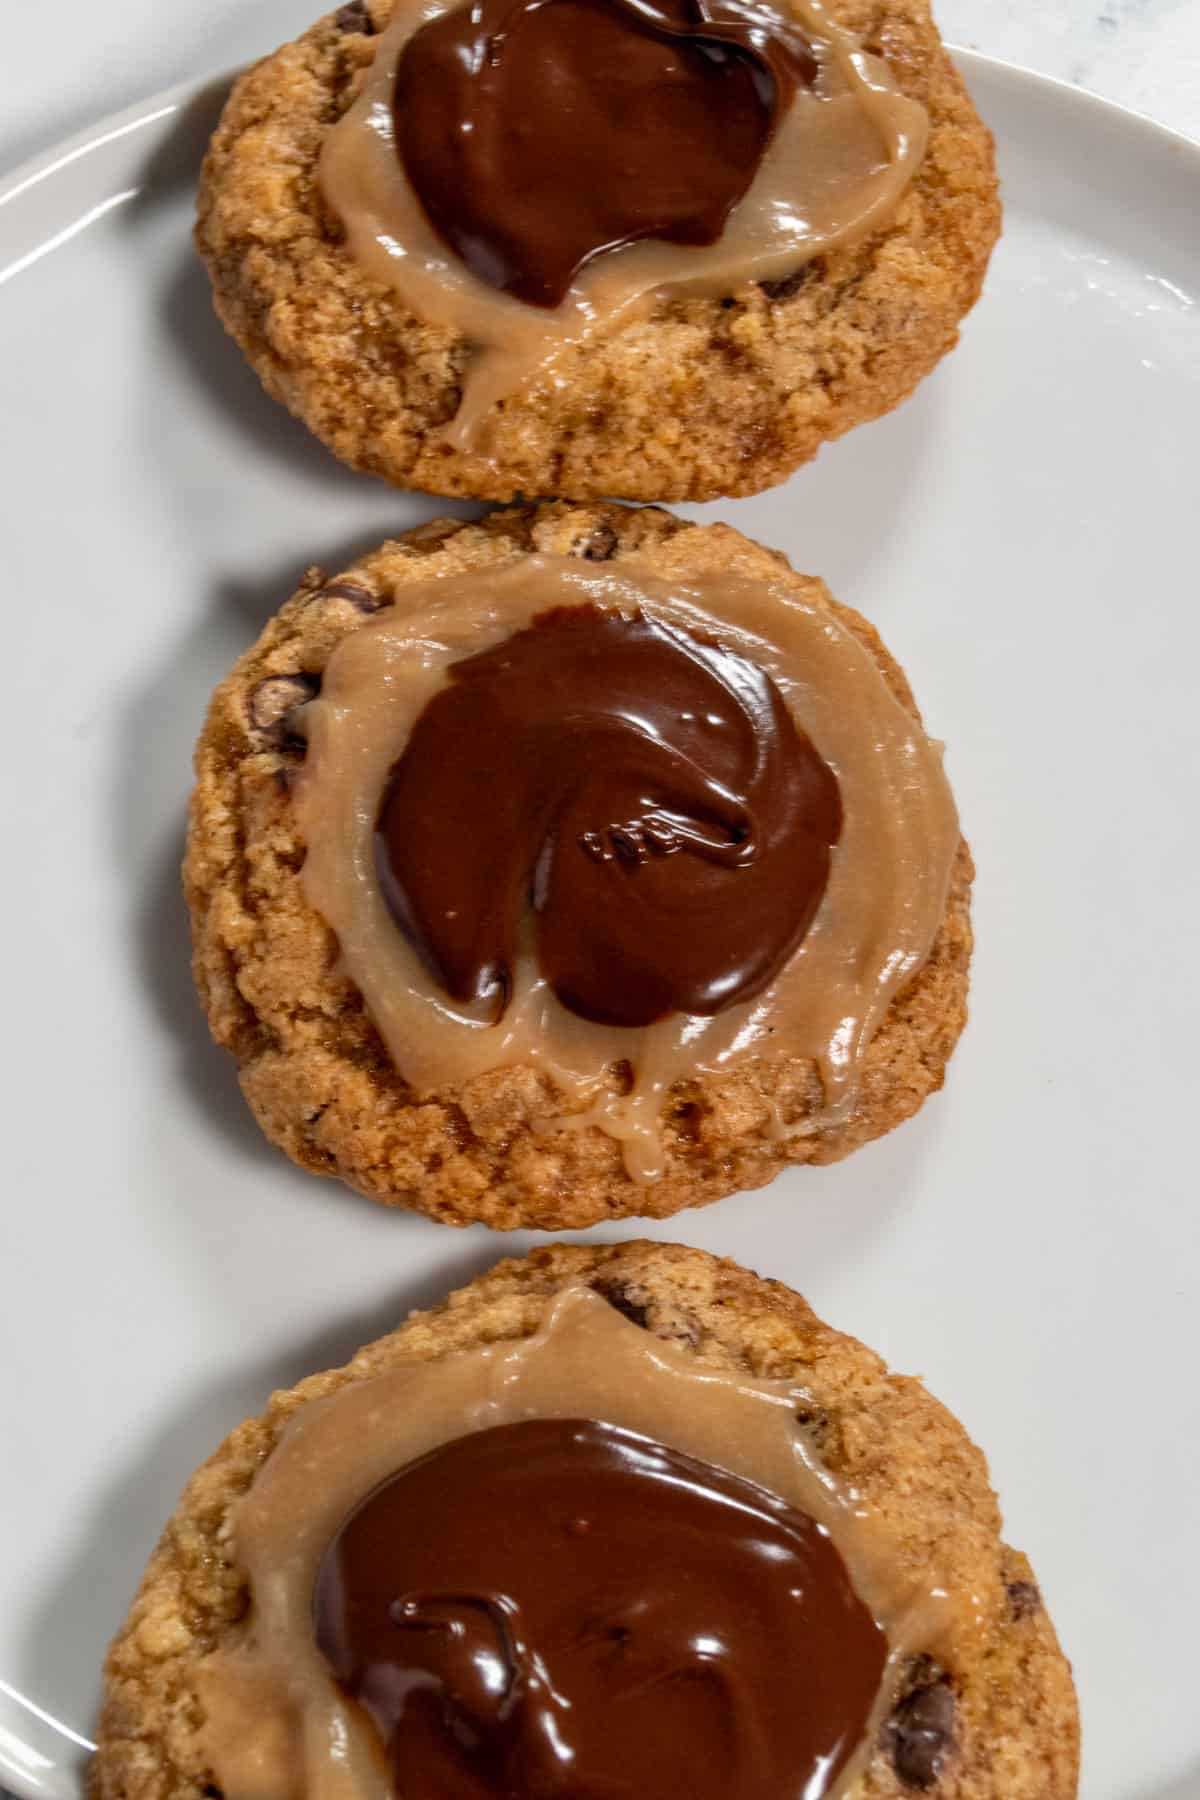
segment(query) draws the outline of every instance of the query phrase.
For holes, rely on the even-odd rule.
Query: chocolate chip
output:
[[[796,1423],[804,1433],[813,1449],[822,1456],[827,1456],[832,1448],[837,1429],[826,1411],[814,1405],[804,1405],[797,1408],[794,1415]]]
[[[304,738],[295,728],[291,718],[295,709],[309,701],[319,692],[320,684],[318,677],[305,674],[271,676],[260,682],[250,695],[248,711],[252,727],[277,749],[299,748],[304,746]]]
[[[341,6],[336,15],[336,24],[343,33],[361,33],[365,35],[374,35],[375,27],[366,4],[366,0],[349,0],[348,4]]]
[[[674,1107],[671,1116],[678,1134],[681,1139],[694,1143],[698,1140],[704,1111],[696,1101],[685,1101]]]
[[[587,560],[602,561],[611,559],[617,547],[618,540],[616,531],[608,524],[600,524],[577,547],[576,554]]]
[[[929,1788],[937,1778],[952,1737],[955,1712],[955,1697],[945,1680],[913,1690],[898,1703],[884,1727],[884,1744],[899,1777],[906,1785],[921,1789]]]
[[[773,301],[781,301],[792,297],[811,278],[824,273],[824,264],[821,258],[817,257],[804,264],[788,276],[774,280],[764,280],[758,284],[765,297]]]
[[[635,1300],[627,1289],[616,1283],[594,1282],[592,1287],[614,1308],[638,1327],[646,1329],[648,1322],[648,1307]]]
[[[1040,1591],[1034,1582],[1019,1580],[1007,1584],[1006,1590],[1013,1619],[1018,1620],[1031,1616],[1041,1610],[1042,1602]]]
[[[364,614],[370,614],[380,610],[389,603],[363,584],[348,579],[335,581],[323,586],[318,597],[324,600],[344,600]]]

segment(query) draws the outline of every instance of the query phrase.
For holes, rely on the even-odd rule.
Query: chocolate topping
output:
[[[752,662],[663,622],[584,606],[553,611],[495,647],[451,666],[452,681],[427,704],[388,780],[376,823],[376,868],[387,904],[446,992],[459,1001],[491,999],[502,1013],[531,906],[539,967],[564,1006],[590,1020],[634,1028],[673,1013],[711,1015],[766,988],[803,936],[819,907],[842,822],[838,782],[791,716],[773,680]]]
[[[778,121],[798,84],[812,84],[818,68],[809,43],[791,21],[745,0],[475,0],[428,23],[410,38],[398,63],[393,102],[397,149],[409,180],[433,226],[480,279],[531,304],[554,308],[562,301],[580,267],[602,251],[652,237],[683,245],[713,245],[750,185]]]
[[[431,1796],[646,1796],[681,1791],[705,1800],[816,1799],[827,1792],[863,1735],[883,1674],[888,1641],[858,1597],[825,1530],[764,1488],[625,1429],[584,1420],[534,1419],[478,1431],[432,1451],[377,1487],[343,1525],[321,1559],[314,1588],[315,1637],[341,1686],[369,1713],[386,1748],[395,1791]]]

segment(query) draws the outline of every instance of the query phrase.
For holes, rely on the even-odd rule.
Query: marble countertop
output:
[[[944,36],[950,42],[1035,70],[1089,90],[1157,120],[1200,141],[1200,0],[1052,0],[1052,5],[1031,5],[1028,0],[934,0],[934,9]]]
[[[198,7],[165,8],[160,0],[61,0],[55,12],[54,53],[48,56],[43,13],[36,6],[9,7],[5,19],[5,76],[0,83],[0,171],[8,169],[109,112],[139,101],[164,86],[247,62],[301,31],[321,9],[313,0],[210,0]],[[1056,0],[1052,6],[1029,4],[1029,0],[935,0],[939,21],[946,40],[1081,85],[1200,140],[1200,0]]]

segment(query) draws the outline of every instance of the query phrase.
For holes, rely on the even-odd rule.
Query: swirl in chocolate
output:
[[[741,656],[639,612],[631,617],[586,606],[552,611],[495,647],[452,665],[450,683],[425,707],[388,779],[376,823],[376,867],[387,905],[446,992],[459,1001],[492,1000],[500,1016],[512,991],[514,965],[530,924],[540,969],[565,1007],[591,1021],[637,1028],[673,1013],[710,1015],[763,991],[801,940],[821,903],[842,821],[839,786],[764,671]]]
[[[393,99],[396,146],[408,178],[430,221],[448,245],[483,281],[528,303],[553,308],[563,300],[580,268],[601,252],[651,237],[682,245],[712,245],[750,186],[779,119],[798,85],[812,85],[818,67],[808,40],[783,15],[736,0],[475,0],[426,24],[409,40],[398,63]]]
[[[534,1419],[478,1431],[434,1450],[377,1487],[343,1525],[321,1559],[314,1588],[314,1634],[340,1685],[369,1713],[386,1748],[395,1792],[433,1796],[643,1796],[685,1791],[701,1800],[820,1800],[860,1742],[883,1678],[888,1642],[855,1591],[827,1531],[786,1501],[744,1479],[623,1428],[584,1420]]]

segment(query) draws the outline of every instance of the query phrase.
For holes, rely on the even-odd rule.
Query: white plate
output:
[[[821,1313],[924,1377],[988,1449],[1012,1539],[1031,1553],[1080,1681],[1088,1800],[1181,1800],[1200,1791],[1194,1636],[1200,1611],[1196,1121],[1197,673],[1200,666],[1196,417],[1200,416],[1200,150],[1098,100],[973,56],[962,61],[1000,144],[1008,229],[961,348],[900,412],[835,446],[774,494],[699,510],[778,545],[879,623],[941,736],[979,868],[972,1022],[940,1096],[911,1124],[833,1170],[788,1174],[769,1189],[657,1228],[746,1261],[805,1290]],[[21,1794],[76,1798],[103,1650],[186,1474],[272,1388],[329,1363],[525,1240],[451,1234],[300,1174],[262,1142],[239,1100],[231,1064],[209,1044],[191,989],[177,866],[192,744],[208,691],[312,560],[335,568],[386,533],[446,507],[353,477],[267,399],[216,325],[188,238],[191,183],[219,94],[184,89],[101,126],[0,189],[0,449],[5,700],[0,716],[7,855],[1,884],[7,1177],[3,1222],[0,1774]]]

